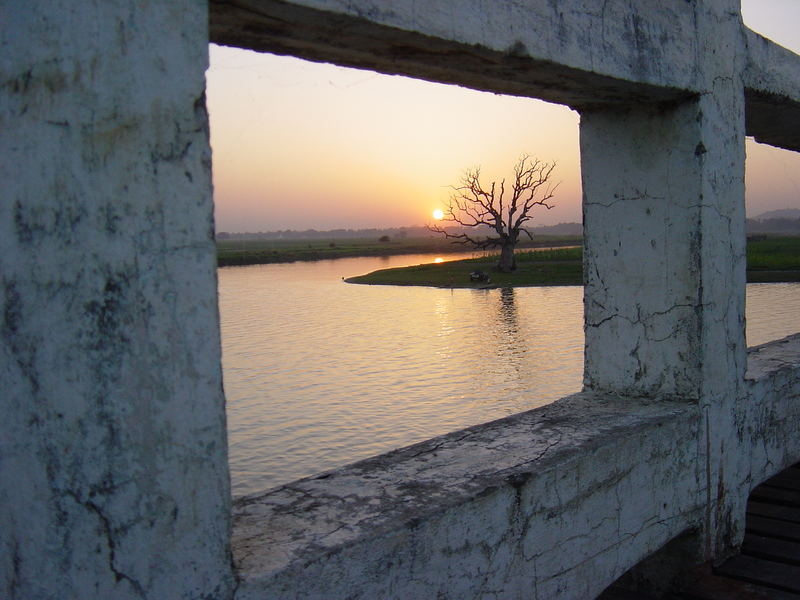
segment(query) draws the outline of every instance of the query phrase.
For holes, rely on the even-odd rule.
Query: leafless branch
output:
[[[457,186],[451,186],[452,192],[444,212],[443,223],[450,223],[461,228],[487,228],[497,235],[482,237],[462,231],[454,232],[441,225],[429,226],[429,230],[441,234],[459,244],[470,245],[479,249],[501,247],[505,250],[510,247],[512,253],[521,231],[533,238],[526,225],[533,217],[532,212],[538,205],[549,210],[553,206],[550,202],[559,184],[550,184],[550,178],[556,166],[556,162],[548,163],[526,155],[521,156],[514,169],[514,179],[508,191],[505,178],[498,185],[494,182],[486,189],[480,182],[481,171],[479,167],[466,170]]]

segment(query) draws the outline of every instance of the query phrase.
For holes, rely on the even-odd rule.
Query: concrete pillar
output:
[[[0,25],[0,116],[3,193],[0,202],[0,369],[2,381],[0,436],[0,597],[11,599],[229,598],[232,588],[228,543],[230,505],[217,312],[209,149],[203,75],[207,64],[207,6],[201,1],[140,2],[132,0],[2,2]]]
[[[727,392],[742,375],[744,363],[743,315],[744,235],[732,235],[733,222],[743,219],[743,152],[740,147],[714,161],[713,147],[726,141],[716,139],[716,126],[705,126],[709,101],[703,98],[670,108],[634,107],[621,111],[582,113],[581,118],[582,180],[584,185],[586,358],[585,383],[589,389],[626,394],[696,399],[709,393]],[[738,182],[729,181],[730,163],[737,162]]]
[[[741,396],[746,359],[744,333],[745,238],[744,225],[744,105],[743,86],[737,68],[741,51],[737,0],[712,0],[698,4],[696,19],[702,50],[697,75],[707,92],[675,106],[632,106],[623,109],[582,112],[580,129],[584,196],[585,258],[585,388],[624,395],[677,398],[697,403],[706,423],[704,438],[698,442],[698,492],[709,507],[703,527],[705,556],[718,556],[739,543],[743,511],[737,494],[727,493],[742,482],[729,480],[736,469],[736,402]]]

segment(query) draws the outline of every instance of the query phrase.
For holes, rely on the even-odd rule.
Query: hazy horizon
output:
[[[298,233],[302,233],[308,231],[315,231],[323,233],[330,231],[354,231],[354,232],[371,230],[380,231],[426,229],[426,224],[407,224],[403,225],[392,225],[369,227],[339,227],[327,228],[309,227],[285,228],[270,230],[241,230],[237,231],[221,229],[217,226],[217,233],[244,234],[273,233],[278,233],[284,231],[290,231]],[[800,219],[800,215],[788,217],[778,215],[773,216],[769,213],[779,213],[787,210],[800,212],[800,208],[784,207],[785,208],[772,209],[754,214],[747,214],[747,219],[760,219],[765,217],[769,218],[784,219]],[[541,227],[553,227],[577,225],[582,225],[581,220],[575,221],[566,221],[548,225],[538,224],[534,224],[528,228],[534,230]],[[454,229],[459,225],[453,224]],[[448,228],[451,224],[445,224]],[[436,235],[433,231],[431,235]]]
[[[499,95],[453,86],[211,45],[207,83],[207,103],[210,115],[217,230],[226,232],[414,227],[432,222],[431,212],[445,204],[450,188],[467,168],[480,165],[488,181],[506,178],[522,153],[558,163],[554,179],[560,182],[553,209],[534,212],[533,226],[581,222],[581,194],[578,140],[578,114],[568,108],[533,99]],[[755,143],[750,137],[746,141],[746,205],[748,218],[770,210],[800,207],[800,154]],[[800,34],[793,25],[800,21],[800,3],[789,0],[742,0],[743,19],[748,26],[796,52],[800,52]]]

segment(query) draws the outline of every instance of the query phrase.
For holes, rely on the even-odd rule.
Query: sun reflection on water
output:
[[[219,274],[223,338],[223,361],[230,440],[230,461],[234,496],[253,492],[453,430],[547,403],[581,388],[582,349],[582,288],[567,288],[547,300],[546,288],[475,290],[353,285],[341,282],[341,276],[371,270],[376,260],[347,259],[326,264],[286,266],[270,265],[221,270]]]
[[[350,285],[340,278],[386,266],[401,266],[393,256],[387,263],[377,258],[226,268],[219,270],[219,291],[233,495],[257,492],[270,487],[453,430],[544,404],[580,389],[583,363],[582,287],[545,287],[483,290]],[[800,329],[800,284],[748,285],[748,341],[752,346]],[[407,264],[426,262],[415,256]]]

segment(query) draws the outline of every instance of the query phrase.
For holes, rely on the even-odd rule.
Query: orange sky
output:
[[[547,161],[556,160],[555,180],[560,182],[553,210],[536,213],[534,225],[581,220],[578,145],[578,114],[565,107],[531,99],[503,96],[445,85],[211,45],[211,67],[207,74],[207,99],[211,122],[217,231],[252,231],[409,226],[430,222],[432,210],[443,205],[449,188],[466,168],[480,165],[487,179],[507,176],[519,155],[526,152]],[[747,203],[749,216],[777,208],[800,208],[800,155],[747,141]],[[785,46],[800,53],[800,2],[796,0],[742,0],[745,23]]]

